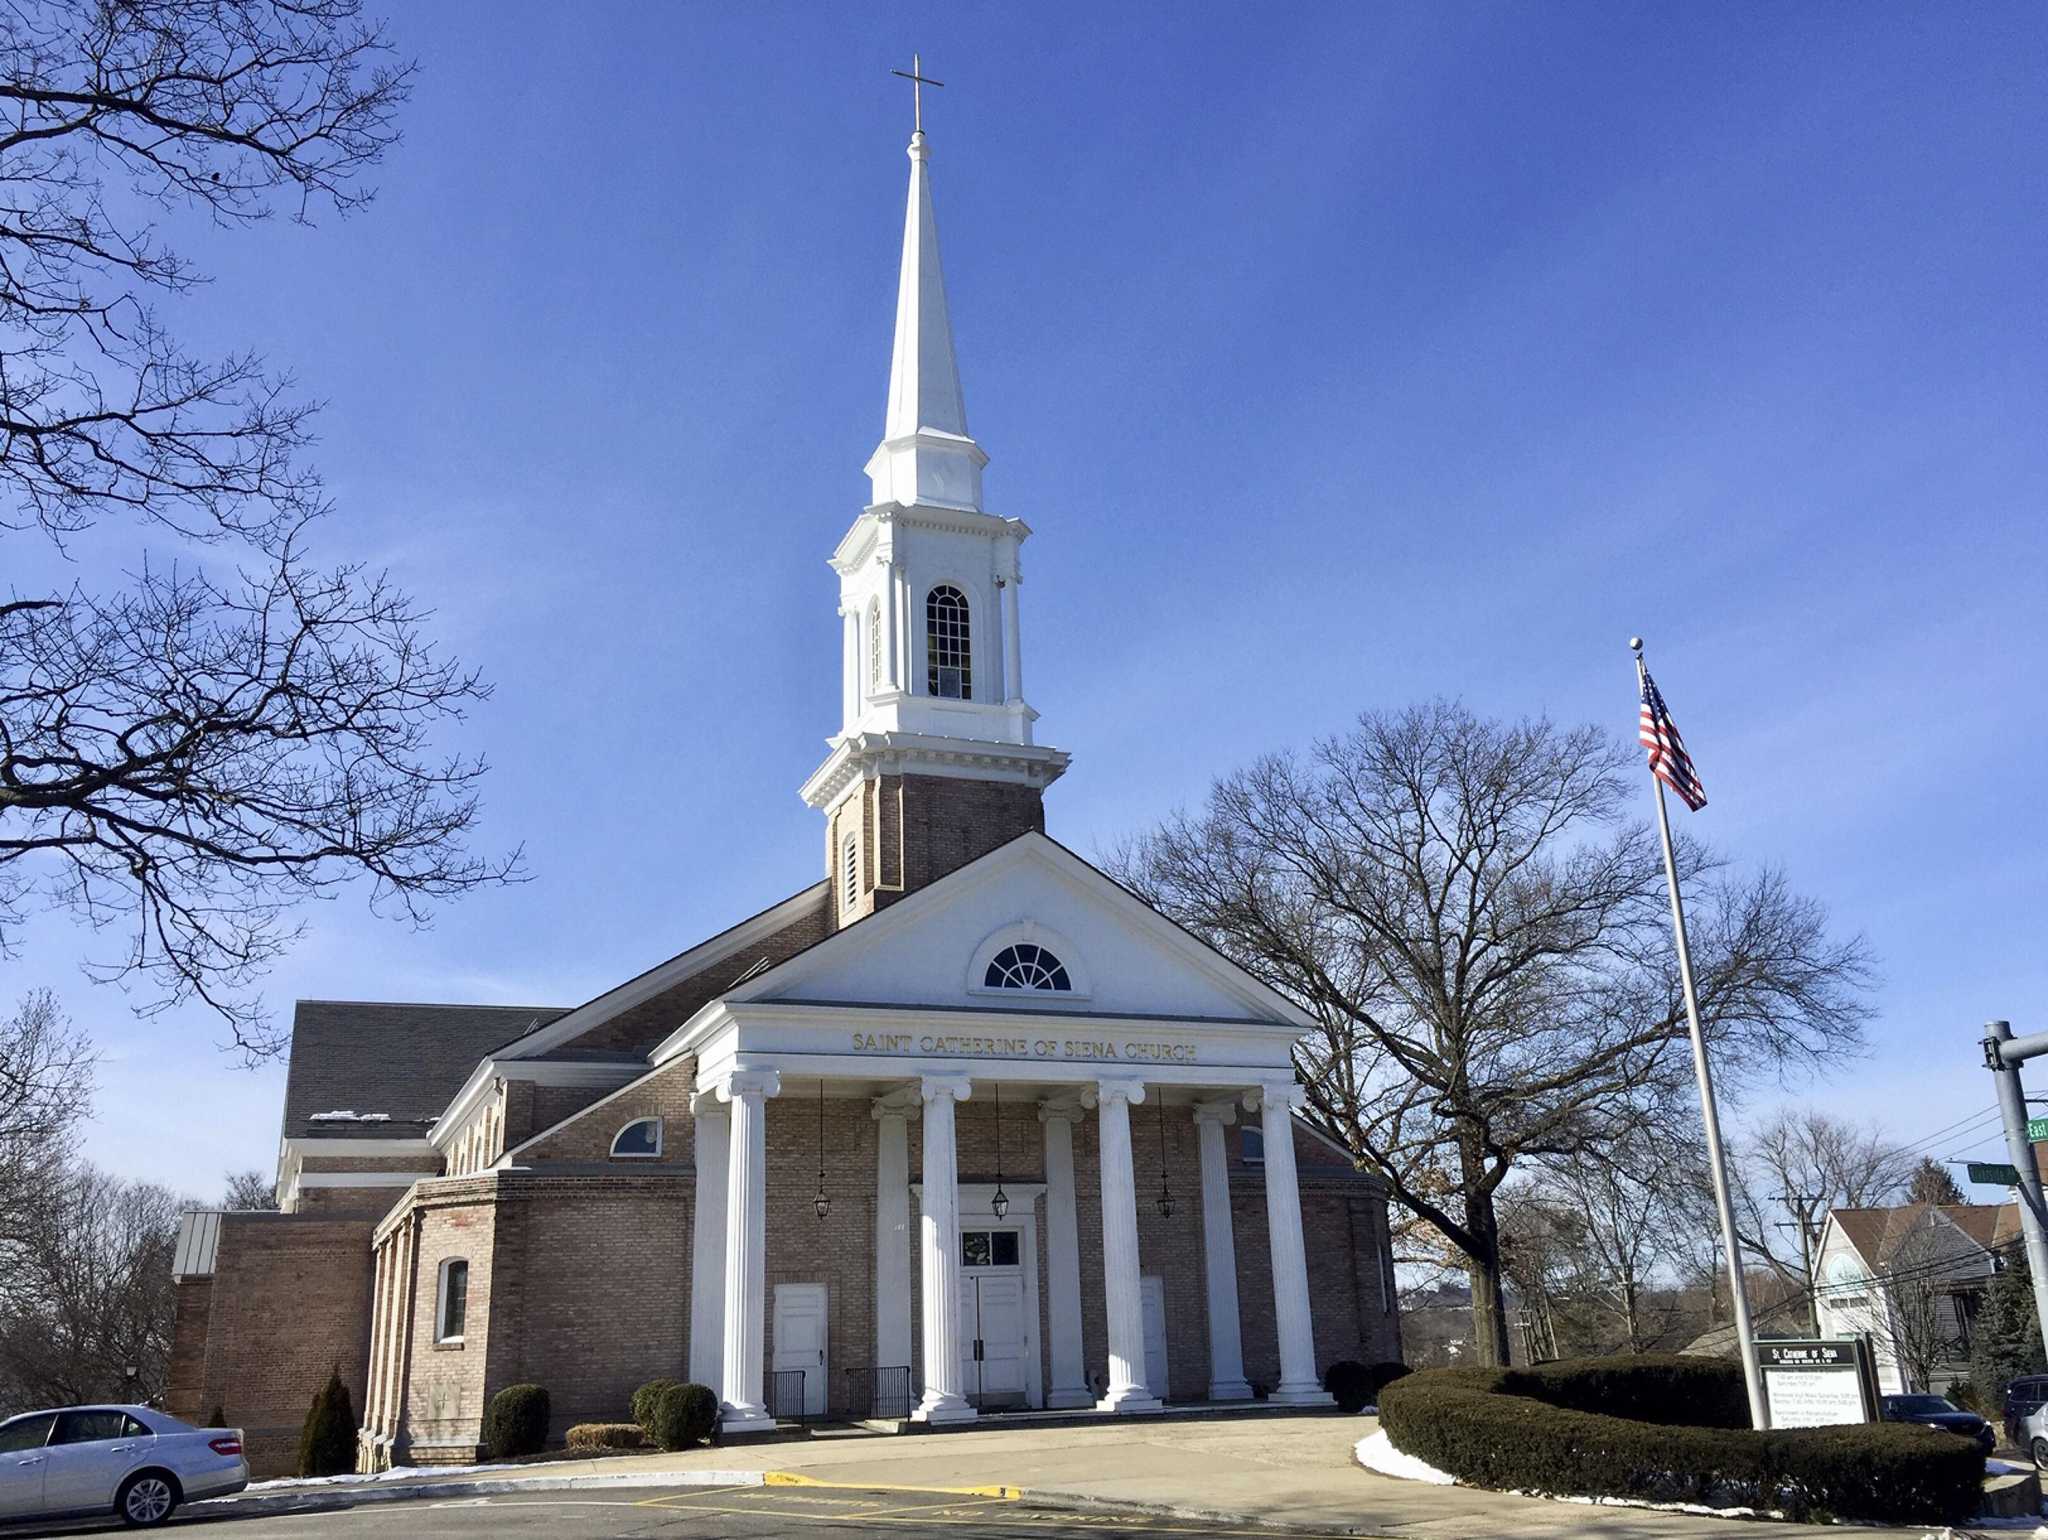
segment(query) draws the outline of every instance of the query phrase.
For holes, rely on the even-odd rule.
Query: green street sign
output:
[[[1967,1179],[1974,1184],[2012,1187],[2019,1185],[2019,1173],[2012,1164],[1986,1163],[1967,1163]]]
[[[2027,1120],[2027,1134],[2030,1141],[2035,1142],[2048,1142],[2048,1117],[2032,1117]]]

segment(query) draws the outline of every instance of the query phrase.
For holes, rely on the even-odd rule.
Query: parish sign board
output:
[[[1763,1341],[1757,1347],[1765,1386],[1770,1425],[1774,1428],[1812,1427],[1874,1421],[1873,1377],[1868,1371],[1861,1342],[1850,1340]]]

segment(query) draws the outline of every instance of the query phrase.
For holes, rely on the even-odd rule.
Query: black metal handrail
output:
[[[913,1404],[910,1366],[866,1366],[847,1369],[849,1413],[856,1418],[900,1420],[909,1417]]]
[[[808,1422],[810,1418],[807,1408],[806,1385],[807,1370],[773,1370],[769,1376],[768,1397],[768,1410],[771,1417],[778,1421]]]

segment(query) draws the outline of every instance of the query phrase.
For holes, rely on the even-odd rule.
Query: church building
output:
[[[550,1391],[556,1439],[574,1422],[627,1420],[632,1389],[661,1375],[714,1387],[727,1440],[819,1417],[945,1427],[1025,1408],[1142,1416],[1170,1402],[1321,1404],[1329,1364],[1400,1357],[1385,1188],[1303,1118],[1290,1052],[1312,1019],[1046,834],[1043,800],[1070,757],[1040,742],[1024,682],[1022,520],[984,509],[984,451],[969,432],[943,284],[925,134],[914,133],[884,432],[866,467],[873,494],[829,559],[839,583],[841,724],[800,792],[822,823],[824,878],[573,1008],[299,1001],[277,1155],[280,1213],[195,1212],[180,1233],[170,1411],[244,1425],[259,1476],[288,1470],[311,1396],[337,1367],[355,1400],[363,1468],[475,1460],[490,1396],[523,1381]]]

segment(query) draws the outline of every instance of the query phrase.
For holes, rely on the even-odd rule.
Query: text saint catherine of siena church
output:
[[[354,1397],[364,1466],[474,1460],[488,1398],[515,1382],[546,1387],[556,1425],[627,1419],[631,1390],[661,1375],[717,1390],[725,1439],[806,1417],[900,1420],[909,1429],[1043,1408],[1139,1416],[1176,1402],[1319,1404],[1328,1365],[1400,1356],[1384,1187],[1301,1119],[1290,1049],[1313,1024],[1305,1014],[1047,835],[1044,800],[1070,756],[1039,742],[1022,669],[1024,522],[984,506],[984,451],[969,431],[940,265],[927,141],[914,133],[884,431],[865,468],[873,494],[831,555],[841,632],[842,723],[800,793],[822,823],[823,878],[573,1008],[301,1000],[296,1013],[279,1148],[280,1213],[193,1213],[180,1236],[170,1410],[245,1426],[258,1475],[289,1467],[310,1398],[336,1365]]]

